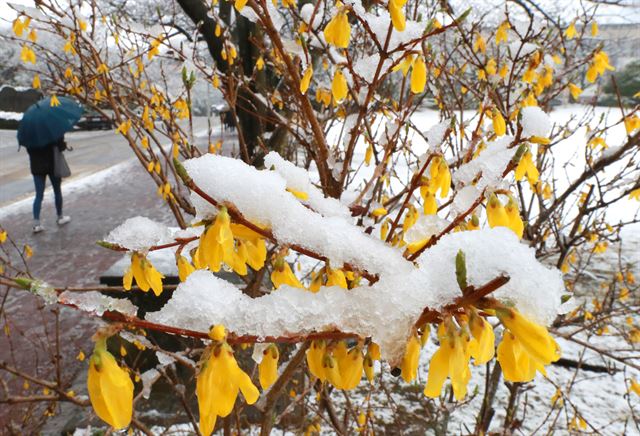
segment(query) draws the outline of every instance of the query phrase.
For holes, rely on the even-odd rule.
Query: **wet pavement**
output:
[[[55,224],[55,211],[51,189],[46,190],[41,219],[46,231],[38,234],[31,234],[31,196],[0,209],[0,226],[5,229],[20,248],[27,243],[33,248],[34,255],[28,262],[31,274],[57,287],[77,287],[97,285],[101,274],[123,255],[96,246],[96,241],[102,239],[114,228],[128,218],[140,215],[171,225],[176,225],[173,216],[163,200],[157,196],[155,184],[137,161],[130,159],[84,178],[63,182],[64,212],[73,218],[69,224],[59,227]],[[87,360],[81,362],[75,358],[80,349],[89,357],[92,347],[90,338],[101,321],[72,309],[44,305],[41,299],[23,291],[0,289],[0,301],[4,301],[0,315],[7,324],[11,334],[0,335],[0,361],[46,380],[55,380],[58,376],[53,362],[59,354],[61,370],[59,376],[66,389],[71,389],[78,395],[86,395],[85,379]],[[35,407],[29,402],[0,407],[0,435],[11,428],[21,434],[30,433],[44,419],[45,403],[40,403]],[[56,412],[57,418],[48,418],[45,434],[57,434],[75,424],[86,425],[86,420],[92,416],[91,410],[63,404]],[[0,371],[12,394],[24,396],[43,395],[42,387],[34,383],[23,386],[23,381]],[[59,337],[59,351],[55,349],[57,333]],[[29,411],[26,423],[19,420]],[[56,317],[60,319],[56,333]],[[230,148],[233,141],[225,142]]]
[[[77,180],[99,171],[130,159],[132,155],[128,144],[124,138],[113,130],[101,130],[99,131],[77,131],[66,133],[65,139],[72,150],[65,152],[65,156],[71,168],[72,174],[69,180]],[[29,196],[33,189],[33,183],[28,164],[29,159],[26,150],[17,146],[16,130],[0,130],[0,207]],[[194,117],[194,135],[205,135],[207,131],[207,119],[203,117]]]

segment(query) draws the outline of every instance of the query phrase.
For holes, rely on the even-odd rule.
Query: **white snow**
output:
[[[406,232],[404,240],[409,244],[422,241],[434,235],[439,233],[449,225],[449,221],[443,219],[436,215],[421,215],[416,221],[414,225]]]
[[[160,372],[154,368],[152,368],[140,374],[141,383],[142,381],[143,388],[141,392],[142,396],[146,399],[150,399],[149,398],[153,384],[160,378]]]
[[[347,207],[335,199],[329,197],[325,197],[321,190],[316,187],[311,183],[309,173],[303,168],[299,167],[284,159],[276,151],[272,151],[265,156],[265,169],[273,169],[286,180],[287,188],[297,191],[307,193],[309,197],[304,203],[309,205],[312,209],[318,212],[325,217],[335,216],[350,217],[350,213]]]
[[[329,258],[335,267],[341,267],[345,262],[374,274],[386,271],[410,271],[412,267],[411,263],[405,260],[400,251],[371,236],[364,233],[361,228],[349,223],[341,217],[324,217],[318,213],[307,208],[286,190],[286,180],[273,171],[255,169],[239,160],[226,157],[209,154],[201,157],[185,161],[184,166],[196,184],[219,203],[230,202],[249,220],[271,228],[276,239],[282,244],[297,244]],[[191,197],[199,218],[215,214],[215,208],[202,200],[197,194],[192,193]]]
[[[146,217],[139,216],[130,218],[110,232],[104,241],[115,244],[133,251],[145,251],[154,246],[171,241],[169,228]]]
[[[431,149],[438,150],[443,141],[445,134],[447,130],[451,124],[450,120],[447,119],[433,126],[425,132],[426,139]]]
[[[551,129],[551,121],[549,116],[537,106],[529,106],[521,109],[521,124],[523,128],[523,136],[528,137],[533,136],[546,137],[549,133]]]
[[[23,113],[18,112],[0,111],[0,120],[12,120],[19,121],[23,118]]]
[[[512,280],[492,295],[501,300],[515,304],[524,314],[541,323],[548,323],[555,317],[564,286],[560,272],[546,268],[536,260],[534,250],[519,242],[516,236],[509,229],[496,229],[454,233],[444,237],[420,258],[419,267],[410,271],[387,271],[379,281],[368,287],[359,287],[348,291],[338,287],[323,287],[315,294],[302,289],[281,286],[278,290],[259,298],[248,297],[232,284],[216,277],[208,271],[196,271],[179,285],[172,298],[160,311],[148,314],[147,318],[154,322],[206,332],[211,325],[221,323],[236,334],[262,337],[315,332],[336,328],[365,337],[370,336],[379,344],[386,359],[396,361],[403,352],[405,341],[411,327],[426,307],[438,309],[453,302],[460,294],[455,275],[455,256],[461,248],[466,254],[469,284],[480,286],[501,274],[508,274]],[[532,288],[536,290],[536,298],[532,298]]]
[[[138,308],[126,299],[118,299],[106,296],[96,291],[82,292],[77,292],[65,291],[59,295],[58,300],[61,304],[73,305],[86,312],[93,313],[101,317],[107,311],[112,311],[119,312],[125,315],[131,316],[135,316]]]
[[[468,210],[482,193],[476,186],[472,185],[468,185],[463,187],[457,191],[453,200],[452,207],[452,211],[457,214],[460,214]]]
[[[498,139],[487,144],[486,149],[481,152],[479,156],[467,163],[461,166],[454,172],[453,178],[457,185],[469,185],[481,173],[480,179],[475,187],[480,190],[486,187],[496,187],[503,183],[502,174],[515,153],[515,148],[507,148],[513,139],[511,136],[503,136]]]

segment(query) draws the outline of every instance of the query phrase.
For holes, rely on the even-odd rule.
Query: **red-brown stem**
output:
[[[507,276],[502,275],[495,278],[478,288],[474,289],[466,295],[459,297],[452,303],[444,307],[440,312],[426,307],[415,324],[418,327],[431,322],[437,321],[445,313],[452,313],[466,306],[477,303],[490,294],[505,284],[511,279]],[[354,333],[333,330],[329,331],[317,332],[303,334],[296,334],[275,337],[271,336],[260,337],[255,335],[237,335],[230,333],[227,340],[230,344],[253,343],[296,343],[310,340],[327,339],[331,340],[358,339],[358,335]],[[130,326],[182,336],[204,339],[209,339],[208,333],[155,323],[132,316],[128,316],[119,312],[103,312],[102,318],[107,321],[124,323]],[[67,303],[58,303],[66,306],[79,309],[76,305]]]

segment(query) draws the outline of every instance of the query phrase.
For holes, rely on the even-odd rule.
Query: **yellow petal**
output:
[[[424,395],[431,398],[436,398],[440,395],[444,383],[449,373],[449,367],[451,347],[448,341],[442,340],[440,346],[431,359],[429,366],[428,379],[424,391]]]
[[[422,57],[418,56],[413,65],[411,76],[411,91],[416,94],[424,91],[426,84],[427,73],[426,69],[426,65]]]

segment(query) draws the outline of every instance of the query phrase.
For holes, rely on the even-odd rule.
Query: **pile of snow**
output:
[[[86,312],[95,314],[101,317],[107,311],[119,312],[129,316],[135,316],[138,308],[126,299],[118,299],[106,296],[97,291],[83,292],[77,292],[65,291],[59,295],[58,300],[61,304],[69,305],[73,305]]]
[[[147,250],[151,247],[161,244],[170,242],[173,240],[170,236],[170,231],[168,227],[145,217],[139,216],[128,219],[109,233],[105,240],[107,242],[118,245],[133,251],[143,251]]]
[[[508,229],[497,228],[470,232],[459,232],[445,236],[420,258],[419,265],[408,273],[404,271],[386,271],[374,285],[347,290],[337,287],[322,287],[317,294],[301,289],[281,286],[278,290],[259,298],[252,298],[242,293],[240,289],[206,271],[196,271],[178,286],[171,300],[158,312],[147,314],[148,319],[154,322],[206,332],[212,324],[222,323],[236,334],[274,337],[336,329],[371,338],[380,345],[384,358],[396,363],[403,352],[410,329],[425,307],[439,309],[451,303],[461,295],[455,276],[455,256],[461,248],[466,254],[469,284],[479,286],[504,273],[512,279],[495,293],[495,297],[514,304],[526,315],[539,322],[547,324],[555,317],[564,285],[559,271],[546,268],[536,260],[534,250],[519,242],[518,238]]]
[[[523,130],[523,136],[528,137],[532,136],[547,137],[551,129],[551,121],[549,116],[537,106],[530,106],[521,109],[521,123]]]
[[[386,272],[410,272],[414,266],[403,257],[401,251],[363,232],[362,228],[355,226],[341,217],[332,216],[326,217],[306,207],[290,193],[286,191],[287,182],[279,173],[267,170],[258,170],[236,159],[209,154],[201,157],[185,161],[184,166],[196,185],[219,203],[231,202],[250,221],[270,228],[278,241],[282,244],[296,244],[330,259],[334,267],[341,267],[345,262],[373,274],[380,274]],[[193,192],[191,198],[196,210],[197,219],[213,215],[217,212],[214,206],[206,202]]]
[[[297,191],[307,193],[309,197],[305,203],[325,217],[335,216],[350,217],[350,213],[348,208],[336,199],[325,197],[321,190],[314,186],[310,180],[309,173],[305,170],[284,159],[276,151],[272,151],[264,157],[265,168],[270,169],[273,167],[277,173],[285,179],[287,188]]]
[[[18,112],[0,111],[0,120],[10,120],[19,121],[23,118],[23,113]]]
[[[493,188],[498,187],[504,182],[502,175],[513,156],[516,151],[516,148],[508,148],[513,139],[511,136],[503,136],[498,139],[487,144],[486,148],[481,152],[479,156],[467,163],[459,167],[457,171],[453,174],[453,178],[457,185],[469,186],[477,176],[482,175],[475,186],[481,190],[487,187]]]

